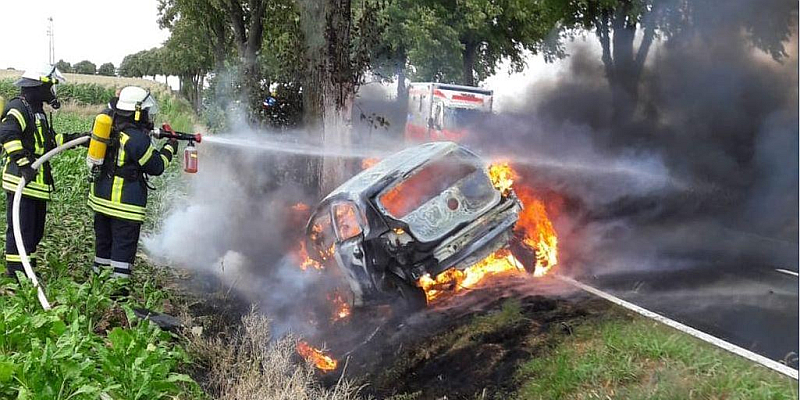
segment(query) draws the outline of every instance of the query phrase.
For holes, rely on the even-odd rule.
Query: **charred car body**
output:
[[[512,190],[502,193],[494,187],[483,160],[464,147],[452,142],[431,142],[406,149],[361,172],[329,194],[316,208],[307,225],[307,237],[311,256],[321,262],[337,262],[352,292],[354,306],[381,304],[401,296],[408,307],[419,308],[426,304],[425,293],[415,284],[425,273],[433,277],[451,268],[464,269],[480,261],[509,243],[522,206]]]

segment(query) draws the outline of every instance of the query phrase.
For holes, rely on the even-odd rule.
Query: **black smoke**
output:
[[[685,1],[663,3],[661,34],[651,49],[638,83],[638,96],[622,105],[614,95],[592,32],[570,45],[569,67],[556,80],[530,85],[526,98],[509,113],[498,115],[473,128],[474,132],[490,132],[491,142],[475,134],[473,146],[495,157],[507,155],[520,166],[523,181],[544,193],[552,191],[562,194],[566,206],[556,222],[564,256],[588,266],[591,273],[602,273],[605,268],[673,268],[696,263],[780,266],[797,270],[798,216],[798,187],[797,4],[789,1],[736,1],[726,2]],[[628,119],[615,118],[614,107],[634,110]]]

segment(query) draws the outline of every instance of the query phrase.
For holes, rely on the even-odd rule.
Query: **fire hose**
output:
[[[12,214],[13,230],[15,242],[26,276],[32,281],[33,285],[37,290],[37,297],[44,310],[50,310],[51,307],[37,278],[33,270],[26,250],[24,244],[19,224],[20,204],[23,189],[28,182],[22,177],[15,191],[12,208]],[[32,170],[37,170],[44,163],[57,154],[65,150],[87,142],[90,136],[84,136],[68,142],[51,150],[40,157],[31,165]]]

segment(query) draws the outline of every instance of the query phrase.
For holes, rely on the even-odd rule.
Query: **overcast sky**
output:
[[[157,0],[3,0],[0,6],[2,41],[2,50],[0,54],[0,68],[25,69],[28,65],[48,62],[49,39],[47,35],[48,17],[53,17],[55,52],[55,60],[63,59],[73,64],[83,60],[89,60],[98,66],[109,61],[117,67],[126,55],[161,45],[169,35],[168,31],[159,29],[157,22]]]

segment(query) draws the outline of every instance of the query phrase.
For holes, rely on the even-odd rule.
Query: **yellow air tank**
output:
[[[2,95],[1,97],[0,95],[0,114],[2,114],[5,110],[5,100]]]
[[[112,122],[111,117],[105,114],[99,114],[95,119],[92,133],[87,156],[87,164],[90,166],[99,166],[103,164],[111,132]]]

